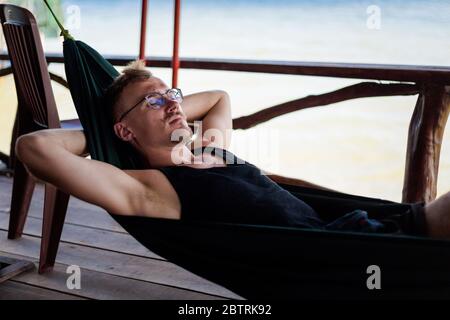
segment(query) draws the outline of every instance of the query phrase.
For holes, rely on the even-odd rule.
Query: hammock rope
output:
[[[60,35],[64,37],[64,40],[69,39],[74,40],[74,39],[70,34],[68,30],[64,28],[64,27],[61,23],[56,16],[56,15],[47,1],[48,0],[43,0],[49,10],[54,18],[59,27],[61,31]]]

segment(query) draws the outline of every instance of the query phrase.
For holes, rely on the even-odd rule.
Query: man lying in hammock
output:
[[[147,170],[121,170],[109,164],[94,160],[85,159],[88,153],[85,136],[82,130],[49,129],[23,135],[17,140],[16,155],[25,165],[31,174],[83,200],[100,206],[112,214],[142,216],[175,219],[204,219],[212,221],[301,227],[322,229],[419,235],[440,238],[450,238],[450,192],[427,205],[419,204],[406,205],[403,211],[377,220],[372,218],[370,212],[356,209],[333,221],[325,221],[309,205],[275,183],[254,166],[237,158],[225,149],[229,146],[232,123],[229,96],[223,91],[201,92],[184,97],[179,89],[171,89],[162,81],[151,74],[139,60],[126,67],[111,86],[106,95],[111,110],[115,135],[135,148],[145,161]],[[187,122],[201,120],[203,132],[215,133],[197,137],[195,142],[188,145],[178,141],[192,138],[193,133]],[[204,148],[190,149],[192,145],[199,145]]]

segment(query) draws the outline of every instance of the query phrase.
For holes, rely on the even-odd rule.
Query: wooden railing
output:
[[[419,95],[409,126],[402,202],[432,201],[436,196],[437,190],[437,181],[440,152],[445,126],[450,110],[450,67],[426,66],[391,65],[303,62],[205,59],[180,59],[180,68],[192,69],[232,71],[259,73],[302,75],[386,81],[391,81],[395,83],[363,82],[320,95],[313,95],[267,108],[246,116],[233,119],[233,129],[247,129],[279,116],[292,112],[312,107],[321,106],[352,99],[366,97],[408,95]],[[172,63],[171,58],[161,57],[145,59],[148,66],[158,68],[170,68]],[[135,59],[136,57],[106,56],[112,65],[122,66]],[[301,180],[272,175],[273,179],[282,182],[324,188]],[[59,54],[47,54],[47,63],[63,63],[63,57]],[[67,87],[65,80],[59,76],[51,74],[51,79]],[[0,54],[0,60],[9,60],[7,54]],[[10,70],[4,69],[0,71],[0,76],[7,74]]]

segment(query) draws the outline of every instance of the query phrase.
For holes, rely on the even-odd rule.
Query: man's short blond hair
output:
[[[131,62],[123,69],[121,73],[113,82],[108,88],[105,94],[105,99],[106,107],[111,109],[111,113],[112,121],[115,122],[117,117],[117,103],[125,87],[130,84],[139,81],[143,81],[149,79],[153,76],[151,72],[147,69],[144,60],[136,60]]]

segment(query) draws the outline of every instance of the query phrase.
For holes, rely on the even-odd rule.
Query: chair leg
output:
[[[10,216],[8,234],[8,239],[14,239],[18,238],[22,235],[33,193],[36,181],[27,171],[23,164],[16,158],[15,165],[14,176],[10,212]]]
[[[58,189],[54,186],[50,184],[45,184],[45,194],[44,211],[42,231],[41,247],[40,251],[39,272],[41,274],[52,269],[54,265],[59,244],[65,218],[70,195]]]

